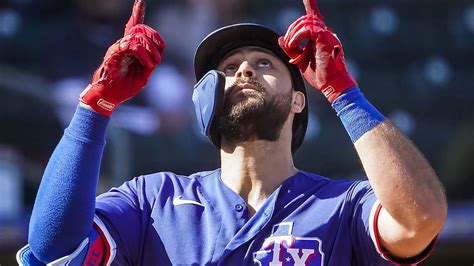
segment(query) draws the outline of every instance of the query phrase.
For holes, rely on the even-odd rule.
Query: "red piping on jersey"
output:
[[[379,237],[378,222],[379,215],[382,208],[382,206],[379,202],[377,208],[375,211],[373,224],[374,230],[374,236],[377,248],[377,249],[382,256],[383,258],[397,266],[415,266],[419,263],[426,259],[431,253],[434,249],[435,245],[437,241],[437,235],[435,238],[423,252],[412,259],[417,262],[403,263],[396,262],[393,258],[390,258],[390,255],[388,251],[381,246]]]
[[[99,236],[95,239],[93,243],[90,243],[89,251],[83,264],[85,266],[94,266],[107,265],[111,255],[111,248],[109,243],[106,238],[105,234],[98,225],[94,221],[93,225],[94,229],[98,232]],[[105,251],[105,259],[103,257]]]

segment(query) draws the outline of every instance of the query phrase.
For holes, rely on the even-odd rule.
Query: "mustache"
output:
[[[265,93],[266,91],[265,87],[263,85],[253,78],[249,77],[245,77],[243,78],[237,78],[231,86],[230,85],[229,91],[234,91],[239,89],[239,85],[244,84],[250,84],[255,86],[255,90],[258,92]]]

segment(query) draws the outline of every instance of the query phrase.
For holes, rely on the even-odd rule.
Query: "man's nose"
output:
[[[246,61],[245,61],[241,63],[237,72],[236,71],[236,76],[237,78],[248,77],[254,77],[254,71],[250,64]]]

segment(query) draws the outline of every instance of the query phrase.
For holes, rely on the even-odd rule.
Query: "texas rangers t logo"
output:
[[[279,224],[275,224],[273,227],[271,236],[265,239],[261,250],[253,253],[254,261],[256,265],[265,266],[285,266],[289,265],[300,266],[306,265],[311,266],[324,266],[324,254],[321,247],[322,241],[316,237],[296,237],[292,235],[293,222],[284,222]]]

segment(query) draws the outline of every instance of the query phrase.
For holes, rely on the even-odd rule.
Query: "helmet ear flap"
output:
[[[210,139],[210,140],[216,147],[220,148],[220,129],[217,121],[222,111],[224,101],[225,79],[224,73],[214,70],[209,70],[194,86],[192,100],[194,104],[197,121],[202,134]]]

